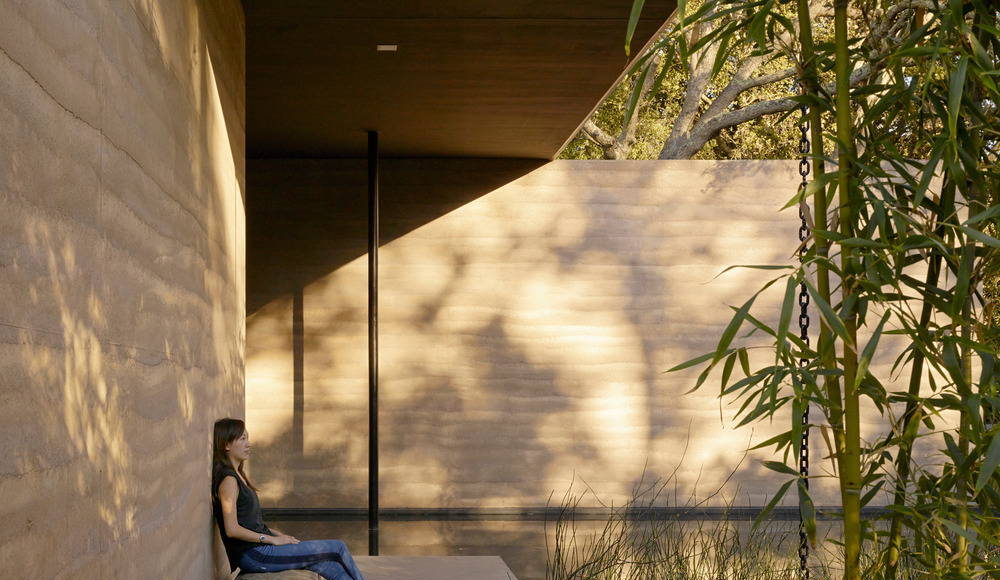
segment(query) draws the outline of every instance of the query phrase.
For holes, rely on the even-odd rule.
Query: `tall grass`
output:
[[[671,480],[634,489],[631,499],[619,506],[601,504],[607,516],[594,522],[591,511],[580,507],[587,497],[600,504],[597,494],[588,487],[583,491],[566,490],[554,520],[546,522],[547,554],[546,580],[800,580],[797,555],[798,521],[769,520],[755,526],[736,515],[731,499],[720,514],[710,518],[698,516],[705,501],[690,500],[681,505],[670,506],[664,499]],[[836,540],[822,538],[824,547],[811,560],[809,570],[811,579],[824,580],[839,577],[843,572],[842,552]],[[862,566],[870,572],[879,566],[879,554],[867,552],[862,554]],[[905,565],[899,577],[905,579],[921,577]],[[832,537],[840,536],[835,523],[826,531]],[[665,513],[664,507],[674,508]]]

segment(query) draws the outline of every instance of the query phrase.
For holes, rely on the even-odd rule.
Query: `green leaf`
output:
[[[669,369],[664,372],[673,372],[681,370],[700,364],[713,358],[715,354],[715,351],[699,356],[684,362]]]
[[[913,203],[915,207],[919,207],[927,193],[930,183],[935,175],[937,166],[943,156],[945,147],[947,144],[947,140],[939,140],[933,147],[929,158],[927,162],[924,166],[920,181],[914,195]]]
[[[631,42],[639,20],[645,1],[646,0],[634,0],[630,14],[627,29],[625,41],[625,53],[627,57],[631,55]]]
[[[798,283],[795,277],[789,277],[787,281],[777,332],[776,342],[779,353],[787,349],[786,338],[788,334],[788,328],[791,320],[793,305],[795,304],[796,290]]]
[[[719,272],[713,279],[713,280],[721,276],[731,270],[739,268],[767,270],[787,270],[795,268],[789,265],[731,265]]]
[[[754,410],[743,418],[734,428],[739,428],[763,416],[765,417],[772,416],[776,410],[792,399],[792,397],[783,397],[774,400],[771,404],[765,404],[763,397],[758,403]]]
[[[725,63],[728,53],[729,44],[732,37],[731,35],[725,35],[720,42],[711,73],[711,78],[715,78]]]
[[[948,110],[949,133],[953,138],[957,138],[957,123],[960,112],[960,105],[965,86],[965,82],[969,61],[969,57],[966,55],[961,57],[950,79],[949,87]]]
[[[853,346],[853,341],[848,333],[847,329],[843,322],[840,318],[827,302],[820,296],[818,290],[806,279],[807,287],[812,300],[817,306],[820,311],[823,318],[834,333],[849,346]]]
[[[752,447],[749,449],[754,450],[775,445],[775,452],[776,452],[790,444],[793,439],[793,431],[786,431]]]
[[[717,346],[715,356],[715,361],[720,360],[745,319],[752,305],[759,294],[755,294],[749,299],[737,310],[736,314],[731,320],[724,331]]]
[[[875,330],[863,350],[859,359],[858,364],[857,373],[855,379],[854,389],[857,390],[860,386],[867,373],[873,356],[879,341],[885,324],[891,315],[891,311],[887,310],[884,314]]]
[[[625,116],[621,126],[627,127],[636,113],[643,91],[643,87],[648,76],[656,61],[650,58],[634,83],[625,108]]]
[[[763,463],[765,467],[774,471],[795,476],[800,476],[799,472],[782,462],[774,461],[764,461]]]
[[[941,523],[955,533],[965,538],[974,546],[981,549],[982,547],[977,534],[967,528],[963,528],[958,524],[949,520],[940,519]]]
[[[873,240],[860,238],[848,238],[838,241],[839,244],[850,247],[859,247],[880,248],[884,249],[893,247],[891,245]]]
[[[991,383],[993,378],[997,360],[994,354],[980,350],[978,353],[982,361],[981,364],[980,385],[987,385]]]
[[[798,482],[800,517],[805,529],[810,544],[815,546],[816,538],[816,511],[808,489],[806,486],[807,480],[801,479]]]
[[[985,454],[983,463],[975,485],[975,490],[977,495],[989,481],[1000,464],[1000,435],[994,434],[987,450]]]
[[[877,484],[867,491],[861,499],[861,506],[863,507],[869,504],[874,498],[881,489],[883,487],[884,481],[877,482]]]
[[[1000,239],[995,238],[988,235],[975,229],[963,226],[960,226],[963,232],[971,238],[990,247],[996,248],[1000,248]]]
[[[737,354],[734,350],[726,359],[723,369],[720,385],[720,389],[724,390],[731,376],[737,358]]]
[[[962,224],[966,226],[975,224],[986,220],[990,220],[1000,215],[1000,204],[991,207],[985,211],[971,217]]]
[[[770,10],[770,1],[768,5],[761,8],[752,18],[747,28],[747,34],[754,42],[757,47],[762,47],[766,46],[765,30],[766,18]]]
[[[777,333],[769,326],[765,324],[756,318],[752,315],[748,314],[747,319],[758,329],[764,332],[773,337],[777,337]],[[794,335],[789,335],[789,338],[795,338]],[[734,307],[730,307],[731,309],[736,310]]]
[[[769,376],[771,373],[770,366],[769,369],[765,369],[757,372],[742,379],[726,389],[722,394],[727,395],[742,388],[753,386]],[[740,410],[745,409],[745,404]]]
[[[748,355],[748,351],[744,348],[740,348],[737,352],[741,368],[746,376],[750,376],[751,374]]]
[[[711,372],[715,367],[719,360],[713,360],[699,375],[693,387],[683,394],[686,395],[694,392],[698,390],[701,386],[708,378]]]
[[[753,529],[757,529],[766,519],[768,515],[772,512],[774,508],[787,492],[790,486],[798,480],[796,479],[789,480],[780,487],[778,491],[756,517],[753,523]]]

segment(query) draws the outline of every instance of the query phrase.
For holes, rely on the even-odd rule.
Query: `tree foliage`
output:
[[[799,48],[794,23],[786,33],[776,35],[773,42],[758,47],[739,43],[721,47],[716,28],[739,20],[739,14],[731,13],[722,17],[681,26],[675,16],[662,36],[651,45],[651,50],[615,87],[559,155],[563,159],[654,159],[683,158],[706,159],[785,159],[795,157],[798,133],[793,112],[798,88],[795,80]],[[855,37],[867,39],[868,51],[883,50],[902,41],[900,19],[908,13],[885,11],[876,15],[859,4],[850,11],[850,30]],[[816,42],[822,45],[833,41],[832,0],[814,0],[810,5]],[[917,158],[927,153],[926,143],[904,138],[899,141],[905,153]],[[794,4],[771,3],[774,14],[794,19]],[[695,45],[707,37],[710,41],[681,57],[674,47]],[[631,118],[630,99],[638,97],[633,126],[625,122]],[[706,2],[688,2],[685,7],[695,13]],[[866,80],[869,73],[861,70],[854,80],[855,84]],[[822,71],[820,80],[829,84],[833,77],[829,71]],[[717,61],[714,56],[722,49],[726,58]],[[640,81],[647,78],[646,88]]]

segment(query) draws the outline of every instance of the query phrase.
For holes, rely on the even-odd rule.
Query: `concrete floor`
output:
[[[431,578],[438,580],[518,580],[499,556],[356,556],[355,560],[365,576],[365,580],[425,580]],[[242,580],[319,580],[319,576],[312,572],[300,570],[269,574],[245,574],[238,577]]]

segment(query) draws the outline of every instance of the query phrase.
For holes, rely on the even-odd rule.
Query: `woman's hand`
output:
[[[301,542],[298,539],[292,536],[284,534],[278,534],[270,536],[271,544],[276,545],[297,544]]]

